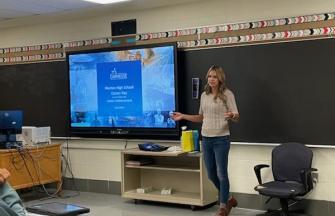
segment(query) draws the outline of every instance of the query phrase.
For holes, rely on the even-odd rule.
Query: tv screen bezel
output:
[[[71,124],[71,97],[70,93],[71,89],[70,82],[70,64],[69,59],[70,55],[75,55],[79,54],[92,53],[109,52],[127,50],[140,49],[162,47],[169,46],[173,46],[174,62],[174,74],[175,96],[175,110],[179,110],[178,88],[177,55],[177,43],[154,43],[156,44],[138,45],[132,45],[113,47],[109,47],[105,48],[97,49],[74,51],[66,52],[67,73],[68,77],[68,116],[69,120],[68,125],[69,136],[85,137],[106,138],[115,138],[138,139],[162,139],[175,140],[179,139],[180,135],[179,123],[177,120],[175,128],[157,128],[135,127],[73,127]]]

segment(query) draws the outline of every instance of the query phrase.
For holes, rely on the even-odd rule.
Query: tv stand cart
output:
[[[172,203],[183,204],[190,205],[192,210],[198,207],[208,206],[217,202],[217,197],[218,193],[215,187],[208,179],[205,171],[201,153],[167,152],[169,151],[157,152],[152,152],[142,151],[137,148],[135,149],[124,150],[122,153],[122,197],[127,198],[134,199],[136,204],[138,200],[145,200]],[[149,164],[137,165],[126,161],[149,161],[148,160],[153,162]],[[162,188],[167,188],[172,189],[172,194],[161,194]],[[151,189],[146,192],[142,192],[147,188]]]

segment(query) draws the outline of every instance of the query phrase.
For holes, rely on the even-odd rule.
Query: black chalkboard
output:
[[[180,64],[179,71],[183,75],[182,86],[184,86],[181,101],[187,102],[182,106],[183,112],[198,113],[199,100],[191,100],[191,77],[198,77],[202,79],[202,84],[206,83],[205,76],[209,67],[214,64],[222,66],[226,73],[228,86],[235,94],[241,118],[239,123],[231,125],[232,141],[271,143],[277,143],[291,141],[295,141],[308,144],[335,144],[335,49],[335,39],[316,40],[244,46],[224,48],[209,49],[180,52],[179,59]],[[200,127],[195,124],[188,124],[192,127]]]
[[[26,126],[51,126],[51,130],[52,136],[67,136],[68,118],[68,78],[66,65],[65,61],[61,61],[57,62],[50,62],[2,66],[0,68],[0,110],[15,109],[22,109],[24,114],[23,124]]]
[[[192,77],[199,77],[203,87],[206,82],[204,78],[209,67],[213,64],[221,65],[226,73],[228,86],[235,94],[241,118],[239,123],[231,125],[232,141],[271,143],[294,141],[310,144],[318,144],[335,145],[335,130],[333,125],[335,121],[335,39],[305,41],[243,46],[236,47],[207,49],[178,52],[178,67],[180,111],[188,113],[198,113],[199,100],[192,99],[192,91],[191,81]],[[69,104],[67,65],[65,61],[39,63],[4,66],[0,66],[0,109],[22,109],[24,113],[24,125],[51,126],[52,136],[68,136]],[[189,123],[183,122],[192,128],[200,128],[200,124]]]

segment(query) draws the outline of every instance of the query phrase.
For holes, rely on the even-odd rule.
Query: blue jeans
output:
[[[230,189],[228,174],[228,158],[230,147],[230,141],[229,136],[223,136],[219,137],[202,137],[202,147],[205,165],[206,165],[208,178],[211,180],[219,191],[219,197],[220,203],[228,204],[227,203],[229,195],[229,187]]]

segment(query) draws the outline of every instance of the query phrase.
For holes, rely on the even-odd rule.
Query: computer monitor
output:
[[[12,142],[16,142],[16,134],[18,134],[22,133],[23,112],[20,110],[0,110],[0,148],[7,148],[7,144]]]

